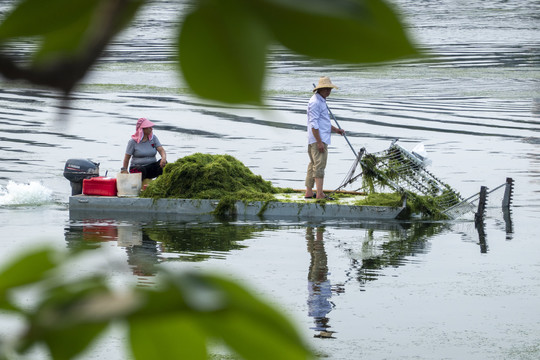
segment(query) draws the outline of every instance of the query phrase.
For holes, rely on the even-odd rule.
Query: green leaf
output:
[[[58,31],[50,32],[44,35],[43,40],[39,49],[34,55],[34,61],[40,63],[45,63],[49,60],[54,60],[59,57],[71,56],[75,55],[78,51],[84,48],[85,41],[84,40],[87,34],[89,26],[91,22],[93,14],[88,12],[87,16],[82,17],[77,21],[72,23]]]
[[[36,343],[45,342],[52,354],[54,359],[70,359],[84,350],[107,326],[110,321],[120,317],[133,309],[133,305],[118,306],[109,303],[114,302],[115,298],[105,285],[105,280],[102,276],[86,279],[79,279],[75,282],[62,285],[51,286],[43,295],[34,313],[28,317],[28,328],[20,343],[20,349],[24,351]]]
[[[4,269],[0,271],[0,294],[6,292],[12,288],[30,284],[42,280],[46,274],[46,272],[54,268],[57,264],[54,258],[57,254],[51,249],[40,249],[23,255],[7,265]]]
[[[255,315],[240,311],[234,311],[216,316],[211,320],[207,321],[207,326],[213,335],[224,340],[227,345],[244,359],[263,360],[270,360],[279,359],[284,360],[291,359],[304,359],[311,358],[311,353],[302,343],[293,338],[289,338],[278,332]]]
[[[251,294],[244,288],[228,280],[215,276],[207,275],[200,278],[209,286],[222,293],[226,306],[221,310],[209,313],[201,313],[200,322],[209,333],[218,338],[224,340],[230,348],[246,359],[307,359],[311,354],[296,330],[288,320],[275,309]]]
[[[159,278],[162,282],[159,291],[145,290],[140,291],[147,294],[146,306],[128,317],[132,328],[131,343],[136,359],[143,359],[147,351],[152,354],[154,348],[146,349],[140,343],[151,331],[145,330],[160,326],[160,321],[177,321],[189,331],[194,331],[201,344],[208,338],[223,340],[234,351],[246,359],[304,359],[312,355],[303,342],[299,334],[289,321],[274,308],[251,294],[245,288],[218,276],[189,273],[178,274],[163,272]],[[167,327],[156,331],[161,341],[150,339],[151,343],[157,343],[169,352],[176,351],[168,348],[178,343],[180,334],[184,335],[185,331],[170,330],[176,325],[171,322]],[[197,348],[202,347],[198,340],[188,340],[195,343]],[[168,332],[176,336],[161,335]],[[180,358],[169,356],[160,356],[167,358]],[[148,323],[155,320],[155,325]],[[165,345],[165,341],[172,342]]]
[[[65,28],[77,21],[82,17],[86,17],[89,13],[93,13],[102,0],[23,0],[4,20],[0,26],[0,39],[19,37],[42,35]]]
[[[80,324],[64,328],[51,329],[45,332],[43,339],[49,348],[53,359],[58,360],[66,360],[71,359],[85,350],[92,341],[98,337],[106,328],[108,324],[104,321],[99,323],[90,323]]]
[[[24,313],[24,312],[21,308],[17,306],[13,303],[7,298],[1,294],[0,295],[0,309],[6,310],[14,312]]]
[[[288,320],[278,311],[267,303],[251,294],[247,289],[227,279],[211,275],[206,275],[202,277],[208,284],[223,293],[224,300],[227,304],[227,309],[234,311],[240,311],[255,317],[267,327],[289,339],[293,339],[297,341],[301,340],[296,330]]]
[[[266,30],[242,0],[208,0],[200,3],[184,20],[179,37],[179,57],[180,67],[187,83],[196,94],[209,99],[233,103],[260,103],[265,72],[265,59],[269,38]]]
[[[253,0],[257,2],[256,8],[261,18],[272,31],[277,40],[290,49],[299,53],[313,57],[320,58],[332,59],[344,62],[359,63],[385,61],[401,57],[415,55],[416,51],[408,38],[396,13],[381,0],[336,0],[332,1],[312,0],[297,0],[293,1],[275,0]]]
[[[381,0],[294,0],[202,0],[186,17],[181,28],[179,39],[179,56],[180,68],[187,83],[196,94],[209,99],[233,103],[260,103],[265,70],[265,58],[270,36],[293,51],[316,58],[323,58],[352,63],[365,63],[386,61],[417,54],[396,13]]]
[[[129,341],[131,350],[136,360],[149,359],[191,359],[195,360],[199,359],[203,360],[207,360],[206,338],[197,325],[197,321],[193,321],[192,317],[187,315],[176,315],[172,314],[168,316],[159,316],[143,319],[139,318],[129,322]]]

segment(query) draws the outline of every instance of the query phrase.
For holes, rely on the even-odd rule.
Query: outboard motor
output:
[[[86,159],[68,159],[65,165],[64,172],[64,177],[70,181],[72,190],[72,195],[78,195],[82,193],[83,180],[99,176],[99,164]]]

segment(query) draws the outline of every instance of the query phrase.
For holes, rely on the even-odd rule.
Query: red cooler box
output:
[[[116,178],[100,177],[95,177],[83,180],[83,184],[82,191],[84,195],[114,196],[118,195],[117,194],[117,189]]]

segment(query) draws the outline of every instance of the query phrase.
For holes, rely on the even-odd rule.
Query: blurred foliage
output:
[[[84,351],[112,322],[126,322],[129,331],[128,342],[134,359],[173,358],[205,359],[208,355],[208,342],[216,339],[223,342],[235,353],[246,359],[300,359],[312,356],[295,330],[281,314],[237,284],[217,276],[188,273],[176,274],[163,271],[158,275],[159,285],[154,288],[134,288],[121,293],[110,288],[104,275],[90,274],[86,278],[68,279],[59,275],[67,260],[51,249],[33,251],[11,262],[0,274],[0,310],[18,315],[25,323],[25,331],[10,341],[0,338],[0,359],[23,353],[39,344],[44,344],[54,359],[69,359]],[[270,46],[281,45],[299,54],[341,62],[360,63],[386,61],[417,54],[395,13],[383,0],[197,0],[182,17],[176,42],[180,71],[194,94],[208,99],[232,103],[261,103],[266,69],[266,56]],[[19,0],[0,22],[0,73],[6,78],[54,88],[68,94],[86,74],[115,35],[128,25],[149,0]],[[32,306],[21,306],[15,301],[17,292],[33,287],[35,294]]]
[[[122,290],[114,290],[109,286],[106,275],[102,273],[87,274],[83,277],[66,277],[70,261],[77,261],[77,255],[67,256],[47,248],[30,252],[6,265],[0,273],[0,308],[2,316],[12,313],[24,322],[24,330],[19,334],[12,334],[12,339],[0,339],[0,359],[21,355],[40,344],[45,345],[53,359],[70,359],[81,353],[114,322],[126,324],[127,349],[135,359],[207,359],[209,352],[209,344],[222,342],[234,353],[245,359],[306,359],[312,356],[297,332],[286,318],[266,303],[255,297],[243,287],[219,276],[198,274],[187,272],[179,274],[162,269],[156,278],[157,284],[153,287],[135,287]],[[27,300],[22,307],[15,299],[21,299],[18,293],[30,290],[34,294],[30,306]]]
[[[270,46],[280,45],[300,54],[342,62],[355,63],[367,63],[385,61],[415,55],[416,51],[407,36],[396,13],[382,0],[197,0],[182,9],[178,38],[171,40],[178,50],[179,69],[191,90],[196,94],[208,99],[231,103],[261,103],[266,69],[266,57]],[[130,25],[134,17],[149,0],[19,0],[0,25],[0,72],[8,79],[25,80],[35,84],[50,86],[69,93],[95,62],[113,37],[121,30]],[[29,39],[36,44],[33,50],[23,50],[27,57],[18,58],[9,51],[9,45],[18,43],[27,44]]]
[[[68,94],[82,78],[99,57],[112,38],[121,30],[129,24],[145,0],[19,0],[13,9],[3,20],[0,26],[0,71],[6,78],[16,80],[25,80],[35,84],[50,86]],[[23,53],[29,52],[28,57],[16,58],[9,50],[11,45],[19,43],[26,45]],[[36,46],[28,47],[29,41]]]

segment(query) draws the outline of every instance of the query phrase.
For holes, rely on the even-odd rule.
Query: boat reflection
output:
[[[308,295],[307,299],[308,315],[313,318],[314,324],[311,328],[316,332],[314,337],[323,338],[335,338],[336,331],[331,330],[329,313],[335,308],[335,303],[331,300],[332,296],[345,292],[347,283],[356,282],[364,289],[368,282],[376,280],[383,272],[385,268],[402,266],[412,262],[411,258],[418,254],[429,250],[428,240],[435,235],[451,227],[446,223],[439,223],[417,222],[412,223],[394,222],[379,222],[375,223],[366,223],[352,227],[358,230],[361,235],[356,241],[338,241],[338,247],[350,258],[350,267],[347,272],[347,280],[340,284],[332,284],[329,277],[329,268],[333,266],[329,263],[324,241],[325,227],[306,227],[306,235],[307,249],[310,256],[310,262],[308,270]]]
[[[198,262],[213,258],[224,258],[227,252],[244,248],[240,242],[244,240],[254,238],[257,232],[270,228],[266,225],[238,225],[227,223],[204,223],[152,222],[148,223],[135,221],[129,222],[107,219],[84,219],[71,222],[65,229],[65,238],[69,249],[93,249],[99,247],[101,242],[117,241],[118,246],[125,249],[127,256],[127,261],[135,276],[151,276],[156,274],[156,265],[169,261]]]
[[[157,273],[157,265],[166,262],[201,262],[218,259],[236,259],[235,266],[244,267],[246,272],[253,271],[253,275],[268,279],[270,275],[257,273],[258,269],[246,268],[250,262],[244,264],[229,252],[246,248],[244,241],[259,237],[266,239],[262,232],[280,233],[280,236],[291,237],[290,246],[297,246],[298,229],[305,235],[309,264],[307,268],[307,299],[308,315],[315,322],[310,328],[315,331],[315,337],[334,338],[337,331],[332,329],[330,313],[336,308],[332,297],[344,293],[349,286],[356,284],[363,292],[369,282],[383,276],[385,268],[407,265],[414,261],[415,255],[429,251],[429,239],[453,225],[449,223],[410,222],[371,222],[351,224],[313,225],[308,224],[280,225],[273,223],[182,222],[142,221],[123,221],[107,219],[72,220],[65,230],[65,238],[69,248],[97,248],[100,242],[117,241],[118,247],[124,249],[130,269],[139,280],[140,285],[146,285],[154,281],[150,278]],[[272,269],[272,257],[283,253],[283,247],[268,247],[268,242],[250,242],[250,247],[261,245],[263,250],[252,249],[252,255],[259,256]],[[337,254],[345,254],[350,264],[334,264],[329,260]],[[331,234],[332,248],[325,248],[325,234]],[[344,267],[345,272],[338,276],[335,268]],[[334,269],[336,281],[331,282],[330,269]],[[281,271],[290,271],[285,267]]]

